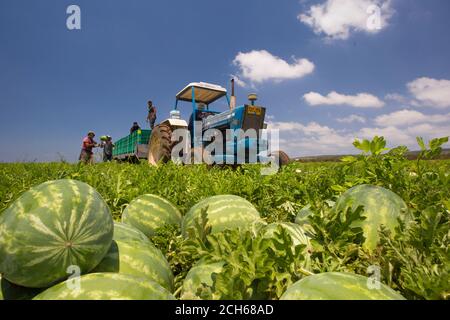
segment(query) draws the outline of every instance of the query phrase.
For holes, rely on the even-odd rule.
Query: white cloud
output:
[[[312,28],[316,34],[324,34],[331,39],[348,39],[352,32],[359,32],[376,33],[388,26],[388,21],[394,13],[390,0],[328,0],[323,3],[311,6],[307,12],[299,15],[298,19],[305,24]],[[379,9],[375,16],[372,9],[375,4]],[[377,27],[372,27],[373,17],[375,17]]]
[[[438,115],[426,115],[420,112],[412,110],[405,110],[407,109],[379,116],[374,121],[376,125],[385,127],[392,126],[401,127],[421,123],[450,123],[450,114]]]
[[[448,136],[450,133],[450,123],[435,124],[423,123],[402,127],[398,127],[393,125],[381,127],[366,127],[356,131],[339,130],[314,122],[304,124],[297,122],[271,122],[268,129],[280,129],[280,135],[279,147],[293,157],[304,156],[360,153],[351,145],[355,139],[371,139],[376,135],[385,137],[388,143],[389,148],[405,145],[411,150],[417,150],[416,136],[421,136],[428,140],[438,137]]]
[[[253,51],[245,53],[240,52],[234,59],[233,63],[240,68],[241,74],[242,77],[256,83],[259,83],[270,80],[281,81],[281,80],[301,78],[313,72],[316,66],[310,61],[306,59],[294,59],[294,63],[290,64],[284,60],[272,54],[265,50],[253,50]]]
[[[408,104],[409,102],[407,98],[400,94],[396,93],[390,93],[392,94],[388,94],[385,96],[385,100],[388,100],[396,102],[402,104]]]
[[[342,118],[338,118],[337,121],[341,123],[352,123],[357,122],[362,123],[366,123],[366,119],[364,117],[357,115],[350,115],[350,116]]]
[[[450,80],[440,80],[424,77],[423,77],[406,84],[411,94],[414,96],[418,103],[415,105],[429,106],[427,107],[445,108],[450,107]]]
[[[322,105],[347,105],[360,108],[379,108],[384,107],[385,103],[375,96],[367,93],[360,93],[356,95],[346,95],[338,93],[334,91],[325,96],[315,92],[306,93],[303,97],[307,103],[313,106]]]

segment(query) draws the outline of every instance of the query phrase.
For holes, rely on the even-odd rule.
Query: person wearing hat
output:
[[[111,162],[112,160],[113,153],[113,149],[115,146],[113,142],[112,141],[112,137],[108,135],[106,136],[102,136],[102,142],[100,146],[102,149],[103,147],[103,162]]]
[[[82,163],[87,164],[92,164],[94,163],[94,159],[93,148],[94,148],[98,146],[97,142],[94,141],[95,133],[91,130],[83,140],[82,143],[82,148],[79,159]]]

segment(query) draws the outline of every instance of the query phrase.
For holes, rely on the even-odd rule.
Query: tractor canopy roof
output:
[[[176,100],[187,101],[192,101],[192,90],[194,90],[194,97],[196,102],[203,103],[208,105],[219,99],[227,95],[227,90],[221,86],[207,83],[203,82],[193,82],[188,85],[176,95]]]

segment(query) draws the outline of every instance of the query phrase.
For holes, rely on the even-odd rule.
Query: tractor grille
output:
[[[247,105],[245,105],[244,115],[243,119],[242,128],[245,131],[249,129],[253,129],[258,130],[263,129],[266,109],[263,107]]]

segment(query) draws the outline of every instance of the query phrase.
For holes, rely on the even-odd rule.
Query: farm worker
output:
[[[157,115],[156,117],[156,115],[157,111],[155,106],[153,105],[152,101],[148,101],[148,111],[147,122],[149,122],[151,130],[152,128],[153,130]]]
[[[82,163],[87,164],[92,164],[94,163],[93,150],[98,144],[93,140],[95,136],[95,133],[91,130],[83,140],[82,143],[82,148],[79,159]]]
[[[141,129],[137,122],[134,122],[132,127],[130,129],[130,134],[134,133],[136,131]]]
[[[115,147],[114,143],[112,141],[112,137],[108,135],[103,137],[102,138],[102,142],[100,146],[101,147],[103,148],[103,162],[108,162],[112,161],[113,152],[113,148]]]

